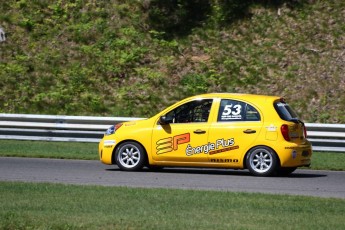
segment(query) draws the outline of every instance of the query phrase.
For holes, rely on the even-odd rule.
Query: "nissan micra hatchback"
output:
[[[306,138],[306,129],[303,122],[299,120],[296,114],[282,98],[273,96],[242,94],[206,94],[187,98],[167,108],[149,119],[120,123],[110,127],[99,144],[99,158],[105,164],[117,164],[120,169],[128,171],[139,170],[145,166],[154,168],[168,166],[230,168],[235,169],[247,169],[254,175],[260,176],[279,175],[286,175],[292,173],[297,167],[310,165],[312,152],[311,144]]]

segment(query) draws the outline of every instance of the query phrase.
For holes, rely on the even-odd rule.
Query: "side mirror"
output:
[[[159,124],[163,125],[167,125],[168,124],[173,123],[173,118],[172,117],[162,116],[161,116],[159,120]]]

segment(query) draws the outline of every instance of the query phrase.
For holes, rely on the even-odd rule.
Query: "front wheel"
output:
[[[248,154],[246,159],[246,163],[247,167],[252,174],[258,176],[269,176],[273,174],[276,170],[278,166],[278,159],[274,151],[271,149],[267,147],[263,146],[259,146],[250,150]]]
[[[125,142],[120,145],[116,150],[115,159],[118,166],[121,170],[129,171],[133,171],[140,170],[144,166],[145,160],[145,152],[142,146],[139,144],[135,142]]]

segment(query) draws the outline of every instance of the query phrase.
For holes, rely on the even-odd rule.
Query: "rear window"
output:
[[[298,117],[296,113],[294,111],[288,104],[284,102],[279,101],[274,103],[274,106],[281,119],[288,121],[294,120],[299,118]]]

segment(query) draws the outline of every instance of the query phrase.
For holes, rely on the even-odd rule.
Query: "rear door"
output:
[[[242,160],[243,156],[253,143],[258,136],[263,125],[259,111],[253,106],[243,101],[228,99],[221,99],[218,111],[218,116],[216,122],[212,123],[209,133],[209,143],[213,144],[214,146],[213,150],[209,152],[209,161],[218,164],[224,164],[233,167],[241,167],[243,164]]]

